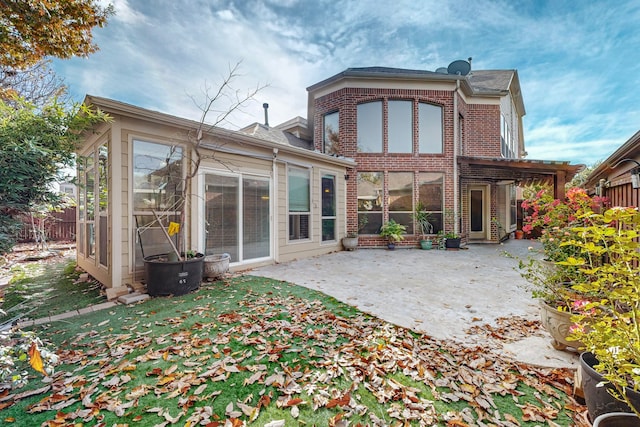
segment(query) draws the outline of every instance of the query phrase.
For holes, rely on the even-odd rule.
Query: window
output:
[[[322,176],[321,188],[322,212],[322,241],[332,241],[336,240],[336,187],[335,183],[336,179],[334,175],[327,175]]]
[[[357,177],[358,217],[359,233],[364,234],[377,234],[382,226],[383,204],[383,190],[384,176],[382,172],[358,172]]]
[[[358,152],[371,153],[379,153],[383,152],[383,148],[382,101],[377,101],[357,105],[357,148]]]
[[[98,190],[99,194],[98,199],[98,214],[99,260],[100,264],[106,267],[108,266],[108,250],[109,246],[108,225],[108,170],[109,166],[108,149],[107,145],[101,145],[98,150]]]
[[[414,234],[413,212],[417,203],[421,203],[424,211],[430,214],[429,220],[433,227],[433,234],[443,229],[443,174],[422,172],[418,174],[418,199],[414,201],[414,172],[389,172],[386,177],[387,194],[384,193],[384,184],[385,176],[383,172],[358,172],[358,221],[360,234],[378,234],[383,222],[387,219],[383,215],[385,208],[388,213],[388,219],[406,226],[407,234]]]
[[[85,227],[85,244],[86,256],[93,258],[95,255],[95,157],[93,153],[85,158],[85,204],[86,209],[85,214],[86,218]]]
[[[431,214],[430,221],[433,226],[433,232],[436,233],[441,230],[443,230],[443,173],[433,173],[421,172],[418,176],[418,199],[425,208],[425,210]]]
[[[78,244],[78,252],[83,255],[85,255],[84,235],[86,202],[85,195],[86,182],[85,169],[85,165],[86,161],[85,157],[79,157],[77,163],[78,189],[78,204],[77,208],[78,212],[78,231],[77,229],[78,236],[77,240]]]
[[[324,115],[323,122],[323,152],[332,155],[337,155],[341,154],[341,150],[339,136],[339,111]]]
[[[270,181],[268,177],[262,177],[247,175],[238,175],[232,176],[215,173],[206,173],[204,185],[205,233],[205,255],[229,253],[231,262],[243,262],[249,260],[269,257],[271,245],[270,202]]]
[[[253,259],[266,257],[270,256],[270,183],[268,179],[253,177],[243,177],[243,204],[242,208],[243,220],[243,260]]]
[[[413,105],[412,101],[402,101],[396,100],[394,101],[388,101],[388,152],[393,153],[413,153],[413,116],[412,118]]]
[[[516,158],[515,147],[515,141],[512,135],[508,120],[505,115],[501,115],[501,154],[503,158]]]
[[[383,120],[383,101],[375,101],[357,105],[357,151],[363,153],[384,153],[383,144],[384,136],[387,136],[387,153],[414,153],[414,102],[409,100],[388,100],[387,105],[387,122],[385,127]],[[417,104],[418,128],[418,152],[426,154],[443,154],[443,118],[442,107],[421,102]]]
[[[133,150],[134,210],[143,210],[148,211],[152,209],[166,211],[175,211],[181,209],[178,205],[182,191],[183,176],[182,163],[182,148],[178,146],[173,146],[135,140]]]
[[[165,221],[179,222],[184,180],[183,161],[182,162],[183,150],[180,146],[156,143],[138,140],[133,140],[133,199],[134,223],[136,228],[135,253],[135,265],[139,268],[143,266],[143,257],[153,255],[167,253],[172,250],[162,230],[156,223],[152,210],[168,215]],[[181,233],[173,235],[174,243],[178,246]]]
[[[413,180],[414,176],[413,172],[389,172],[388,177],[389,207],[388,205],[389,218],[394,220],[398,223],[406,226],[406,230],[408,234],[413,234],[413,222],[412,218],[413,206]]]
[[[301,240],[310,238],[309,222],[310,216],[310,169],[291,166],[288,169],[288,192],[289,214],[289,231],[288,229],[289,240]]]
[[[517,211],[518,213],[517,204],[517,192],[515,184],[511,184],[507,186],[509,203],[510,217],[510,226],[509,230],[516,229],[517,227]]]
[[[98,261],[100,265],[107,267],[109,263],[109,225],[108,206],[109,190],[108,186],[109,154],[109,148],[107,143],[99,146],[86,156],[79,156],[77,163],[78,191],[78,219],[77,232],[78,252],[85,257]]]
[[[419,119],[419,153],[436,154],[441,154],[443,150],[442,113],[442,107],[426,103],[419,103],[419,109],[418,113]]]

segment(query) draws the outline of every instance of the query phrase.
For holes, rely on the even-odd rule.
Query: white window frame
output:
[[[313,169],[310,167],[306,167],[289,164],[287,166],[287,178],[286,182],[287,192],[287,242],[291,243],[308,242],[312,240],[313,232],[313,227],[311,211],[312,201],[312,187]],[[291,191],[290,184],[290,170],[307,171],[308,177],[308,201],[309,206],[307,211],[291,211],[290,200],[291,196],[290,191]],[[291,237],[291,216],[294,215],[301,219],[303,216],[307,216],[308,232],[308,237],[294,238]]]

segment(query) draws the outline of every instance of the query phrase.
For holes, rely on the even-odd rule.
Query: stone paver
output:
[[[283,280],[320,291],[352,306],[390,322],[444,340],[452,340],[471,345],[483,345],[481,337],[466,332],[473,326],[485,324],[493,325],[500,317],[521,316],[528,319],[539,319],[539,307],[537,301],[531,298],[527,283],[517,270],[518,261],[514,257],[527,257],[534,242],[523,240],[509,240],[503,244],[474,244],[461,251],[402,249],[391,251],[384,249],[360,249],[351,252],[345,251],[322,256],[256,268],[250,274]],[[520,341],[499,344],[517,360],[543,366],[578,367],[577,354],[557,351],[550,346],[550,337],[532,336]]]

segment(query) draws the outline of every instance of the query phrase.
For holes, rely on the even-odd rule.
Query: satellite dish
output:
[[[435,70],[436,73],[447,74],[448,74],[448,69],[445,67],[440,67]]]
[[[462,75],[465,76],[470,72],[471,68],[470,63],[464,60],[457,60],[450,63],[447,69],[448,74]]]

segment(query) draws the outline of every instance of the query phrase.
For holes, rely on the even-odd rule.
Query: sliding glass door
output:
[[[254,259],[269,257],[271,244],[270,235],[270,183],[268,178],[244,176],[229,176],[213,174],[206,174],[204,195],[205,205],[205,255],[225,253],[229,254],[232,262],[241,262]]]

